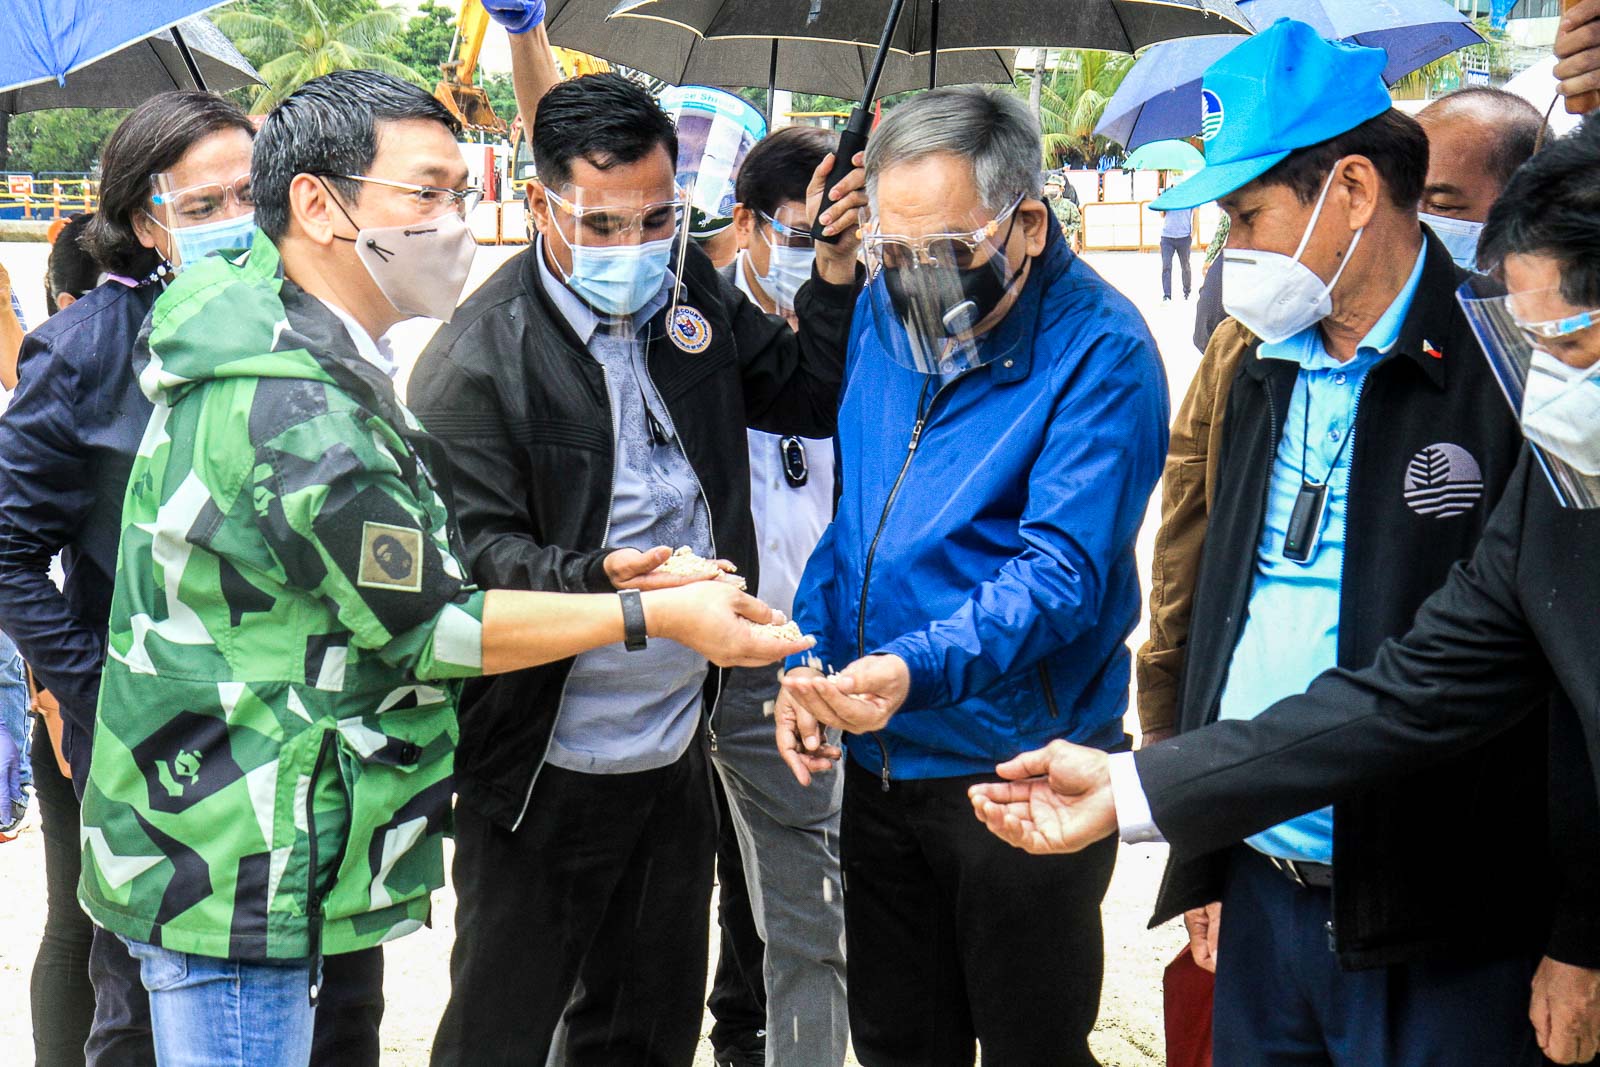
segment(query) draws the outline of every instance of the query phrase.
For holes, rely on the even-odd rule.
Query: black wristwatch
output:
[[[625,648],[629,651],[637,651],[645,649],[647,645],[647,634],[645,614],[639,590],[627,589],[619,592],[622,608],[625,631]]]

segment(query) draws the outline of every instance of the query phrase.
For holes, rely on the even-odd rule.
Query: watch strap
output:
[[[627,651],[642,651],[647,645],[647,637],[646,620],[641,595],[638,590],[628,589],[619,592],[623,615],[625,634],[624,643]]]

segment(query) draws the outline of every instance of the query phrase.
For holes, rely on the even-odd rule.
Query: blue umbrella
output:
[[[1201,153],[1185,140],[1162,140],[1148,142],[1130,154],[1122,164],[1123,170],[1164,171],[1188,171],[1199,170],[1205,163]]]
[[[1382,75],[1389,84],[1445,55],[1483,40],[1466,16],[1445,0],[1241,0],[1238,7],[1258,31],[1285,17],[1308,23],[1323,37],[1386,50],[1389,60]],[[1152,46],[1139,58],[1106,107],[1095,133],[1133,149],[1149,141],[1189,137],[1200,133],[1200,85],[1204,70],[1242,41],[1242,37],[1208,36],[1166,41]]]
[[[134,42],[171,27],[185,19],[221,5],[225,0],[52,0],[6,0],[0,7],[0,39],[9,43],[0,53],[0,92],[54,79],[64,86],[67,75]]]

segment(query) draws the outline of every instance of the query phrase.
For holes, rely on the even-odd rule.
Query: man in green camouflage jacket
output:
[[[448,113],[422,91],[374,72],[343,72],[309,82],[266,120],[252,168],[258,230],[249,251],[210,256],[187,268],[158,301],[141,338],[140,386],[156,406],[130,478],[90,777],[83,803],[81,900],[93,919],[128,942],[150,993],[157,1055],[164,1062],[286,1067],[307,1062],[321,955],[359,950],[410,932],[428,920],[431,891],[443,884],[442,837],[449,827],[457,678],[531,666],[625,638],[671,637],[722,663],[768,663],[803,645],[762,636],[744,623],[772,617],[759,602],[717,581],[607,597],[478,590],[465,581],[430,463],[429,439],[393,391],[392,360],[374,338],[419,310],[448,318],[465,281],[472,250],[460,214],[472,198]]]

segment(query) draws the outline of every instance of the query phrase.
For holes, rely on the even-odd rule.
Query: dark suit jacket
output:
[[[1600,733],[1600,512],[1562,509],[1531,451],[1525,450],[1471,560],[1455,567],[1445,585],[1425,602],[1406,636],[1383,644],[1373,665],[1363,670],[1332,669],[1304,694],[1283,700],[1254,720],[1216,723],[1136,753],[1136,765],[1156,823],[1179,859],[1203,855],[1296,815],[1411,777],[1455,755],[1500,738],[1548,702],[1558,738],[1584,737],[1583,749],[1570,742],[1550,752],[1563,823],[1554,836],[1573,862],[1564,868],[1547,954],[1571,964],[1600,967],[1600,819],[1595,812]],[[1491,795],[1507,781],[1490,776],[1482,784]],[[1476,886],[1464,882],[1458,892],[1470,898]],[[1464,942],[1478,934],[1470,927],[1459,932]],[[1426,848],[1424,827],[1418,828],[1418,849]]]

